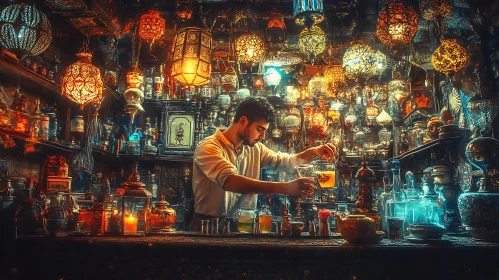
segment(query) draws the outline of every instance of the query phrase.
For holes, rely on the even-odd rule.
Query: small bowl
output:
[[[445,229],[442,227],[438,225],[434,224],[414,224],[409,226],[409,231],[413,237],[421,239],[441,239],[444,233]]]

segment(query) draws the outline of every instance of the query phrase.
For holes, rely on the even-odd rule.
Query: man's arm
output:
[[[235,193],[248,194],[283,194],[293,196],[311,196],[315,188],[315,181],[307,178],[300,178],[287,183],[279,182],[271,182],[261,181],[238,175],[229,175],[222,188],[226,191],[230,191]]]

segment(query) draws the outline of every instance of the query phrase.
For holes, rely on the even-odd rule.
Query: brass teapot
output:
[[[337,227],[339,227],[339,231],[342,235],[344,239],[350,243],[355,244],[374,244],[378,243],[382,240],[383,236],[382,232],[377,232],[376,229],[375,221],[365,215],[349,215],[343,219],[337,213],[335,217]]]

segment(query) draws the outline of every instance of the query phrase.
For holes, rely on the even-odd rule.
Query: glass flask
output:
[[[386,213],[387,221],[388,237],[391,239],[399,239],[403,238],[404,234],[404,224],[407,213],[407,198],[405,193],[401,191],[400,164],[399,160],[395,159],[391,163],[391,168],[393,176],[392,185],[392,189],[391,193],[390,198],[387,202],[385,209]]]

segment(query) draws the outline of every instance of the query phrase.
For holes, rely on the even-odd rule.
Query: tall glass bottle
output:
[[[154,76],[154,68],[149,68],[146,74],[145,80],[144,91],[144,96],[146,100],[150,100],[153,99],[153,94]]]
[[[425,216],[427,224],[432,224],[439,225],[443,227],[445,226],[444,221],[445,211],[445,207],[443,201],[443,197],[442,193],[438,194],[435,192],[433,178],[431,175],[432,171],[432,167],[427,167],[423,172],[422,186],[423,192],[423,202],[425,209]]]
[[[390,197],[386,204],[387,227],[389,232],[388,236],[394,239],[403,238],[404,232],[404,222],[406,218],[407,212],[407,198],[405,193],[401,189],[400,164],[399,160],[395,159],[391,163],[391,168],[393,176],[392,185],[392,189]]]
[[[391,197],[391,190],[392,188],[390,182],[389,175],[388,171],[386,171],[383,178],[384,189],[383,192],[379,195],[377,203],[377,208],[381,218],[380,226],[380,230],[387,232],[387,212],[385,208],[387,202]]]
[[[415,178],[412,172],[408,171],[405,175],[407,187],[406,189],[407,205],[407,215],[405,224],[407,229],[411,224],[420,224],[425,222],[424,213],[424,205],[421,204],[420,193],[415,187]]]
[[[160,65],[159,69],[154,75],[154,84],[153,91],[154,99],[157,100],[162,100],[163,98],[164,78],[163,72],[164,70],[164,65]]]

